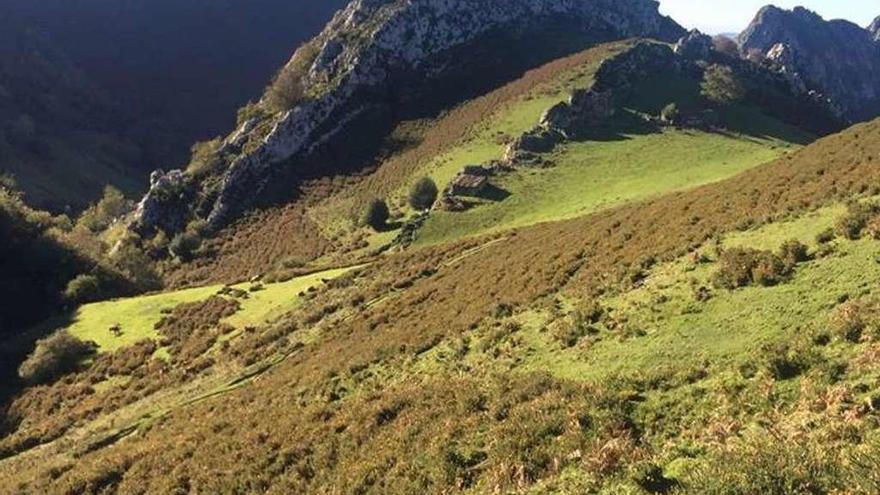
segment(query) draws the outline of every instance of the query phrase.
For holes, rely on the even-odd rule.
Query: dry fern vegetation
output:
[[[513,172],[504,178],[511,198],[476,206],[462,215],[431,213],[421,239],[407,249],[385,248],[394,232],[359,225],[365,205],[380,195],[388,200],[388,230],[412,213],[404,201],[416,180],[429,175],[441,188],[462,165],[498,158],[509,138],[533,127],[544,111],[590,81],[599,61],[631,44],[607,44],[545,66],[428,122],[402,123],[394,137],[413,141],[392,147],[370,175],[321,179],[304,184],[292,204],[256,211],[200,248],[205,254],[167,268],[167,283],[187,289],[85,305],[59,326],[67,337],[94,343],[79,359],[22,390],[7,404],[0,427],[0,487],[11,493],[259,493],[446,494],[515,493],[872,494],[880,491],[880,325],[877,280],[880,275],[880,120],[802,146],[812,137],[751,107],[732,107],[730,119],[754,126],[723,133],[679,129],[621,133],[615,140],[569,143],[554,152],[555,168]],[[657,81],[655,98],[629,100],[623,118],[697,97],[700,87]],[[608,177],[593,195],[567,186],[598,172]],[[638,181],[654,163],[670,180]],[[31,357],[37,363],[50,346]]]

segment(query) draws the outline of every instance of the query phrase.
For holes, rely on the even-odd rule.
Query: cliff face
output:
[[[221,175],[200,184],[201,216],[207,217],[212,226],[218,227],[248,206],[282,168],[297,167],[297,161],[310,155],[372,113],[389,111],[389,101],[398,102],[410,97],[408,89],[424,87],[445,79],[448,66],[469,55],[462,49],[501,34],[512,36],[554,30],[563,24],[576,35],[594,34],[597,40],[641,36],[672,40],[684,33],[680,26],[659,14],[657,1],[648,0],[355,0],[335,17],[320,35],[309,44],[309,65],[297,82],[309,97],[290,110],[247,120],[225,142],[220,151],[227,166]],[[141,208],[135,225],[144,229],[152,228],[149,219],[163,216]],[[300,50],[287,66],[303,65],[304,50]],[[148,195],[142,205],[162,206]],[[567,32],[552,33],[564,38]]]
[[[873,32],[846,21],[826,21],[816,14],[801,7],[788,11],[770,6],[762,9],[748,28],[740,35],[739,42],[746,53],[757,50],[777,64],[780,71],[786,74],[797,87],[821,94],[830,101],[842,118],[852,121],[869,119],[880,113],[880,47],[876,42],[878,22],[873,27]]]

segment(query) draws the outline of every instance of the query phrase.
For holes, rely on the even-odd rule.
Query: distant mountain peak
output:
[[[781,67],[780,71],[793,78],[793,83],[811,92],[822,94],[843,118],[853,121],[875,117],[880,110],[880,54],[875,43],[880,26],[880,18],[867,30],[848,21],[838,20],[827,21],[814,12],[802,7],[786,10],[773,6],[767,6],[760,10],[753,21],[739,37],[739,43],[746,53],[759,52]]]

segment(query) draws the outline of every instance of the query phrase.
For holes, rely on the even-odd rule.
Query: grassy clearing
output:
[[[112,352],[145,339],[157,339],[159,336],[154,327],[161,320],[166,312],[181,304],[201,301],[217,293],[224,286],[214,285],[205,287],[131,298],[96,303],[83,306],[77,312],[69,329],[71,333],[80,339],[94,341],[102,352]],[[248,298],[240,300],[242,308],[235,314],[225,321],[237,328],[261,325],[291,310],[299,301],[299,293],[321,285],[323,280],[336,278],[352,268],[344,268],[325,271],[275,284],[266,284],[262,290],[248,293]],[[123,332],[117,338],[109,329],[118,324]],[[234,288],[249,290],[252,284],[241,284]]]
[[[552,155],[557,166],[550,169],[538,170],[519,170],[497,180],[497,186],[511,195],[501,201],[485,203],[471,210],[461,213],[435,212],[420,233],[418,243],[422,245],[435,244],[458,238],[580,216],[625,202],[647,198],[673,191],[721,180],[768,161],[796,148],[788,143],[771,138],[735,137],[698,131],[667,130],[656,134],[622,134],[616,140],[573,143]]]

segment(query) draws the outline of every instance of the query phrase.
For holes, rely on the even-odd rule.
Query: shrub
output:
[[[223,143],[219,137],[209,141],[195,143],[191,148],[191,158],[186,171],[193,176],[197,177],[209,174],[221,168],[224,163],[217,153]]]
[[[791,272],[791,268],[782,259],[771,252],[747,248],[733,248],[723,252],[719,258],[720,268],[713,277],[713,281],[716,286],[721,288],[732,289],[756,284],[764,286],[771,286],[783,282]]]
[[[22,364],[19,369],[19,376],[30,383],[44,383],[63,375],[76,370],[82,360],[93,354],[96,349],[94,343],[81,341],[66,331],[60,331],[45,339],[38,341],[34,351]]]
[[[169,252],[174,256],[182,261],[189,261],[193,258],[197,250],[201,247],[202,241],[201,237],[196,232],[188,231],[176,235],[171,241],[169,245]]]
[[[133,208],[133,203],[125,198],[122,192],[112,186],[107,186],[104,191],[102,199],[84,211],[80,216],[77,223],[92,232],[99,232],[105,230],[118,219],[128,213]]]
[[[702,95],[712,102],[724,105],[730,104],[739,101],[745,97],[745,90],[733,71],[730,67],[722,65],[712,65],[706,70],[702,84]]]
[[[377,231],[384,229],[390,214],[387,204],[382,199],[374,198],[368,205],[363,218],[363,223]]]
[[[782,244],[779,256],[788,267],[794,267],[796,264],[805,262],[810,260],[808,247],[802,243],[796,240],[789,240]]]
[[[314,43],[307,43],[298,49],[289,63],[278,73],[266,92],[264,100],[269,110],[276,112],[284,112],[294,108],[306,99],[306,89],[304,85],[304,79],[319,53],[319,46]]]
[[[843,217],[839,219],[835,227],[835,233],[840,236],[853,240],[859,239],[867,226],[880,215],[880,205],[873,203],[851,202],[848,206],[847,212]]]
[[[436,200],[438,195],[438,188],[432,179],[425,177],[416,182],[410,191],[409,198],[409,203],[414,209],[421,210],[429,210]]]
[[[673,103],[670,103],[662,109],[660,116],[662,121],[669,123],[674,123],[678,120],[680,113],[677,104]]]
[[[846,302],[835,309],[830,318],[829,325],[831,332],[840,339],[852,342],[860,342],[869,332],[875,338],[880,336],[880,297],[870,296],[858,300]]]
[[[836,237],[833,229],[829,228],[817,234],[816,239],[817,243],[822,244],[827,244],[833,241]]]
[[[97,276],[84,274],[78,276],[69,282],[66,287],[63,294],[65,299],[70,302],[76,304],[80,304],[94,302],[100,299],[102,295],[102,290],[100,281]]]

